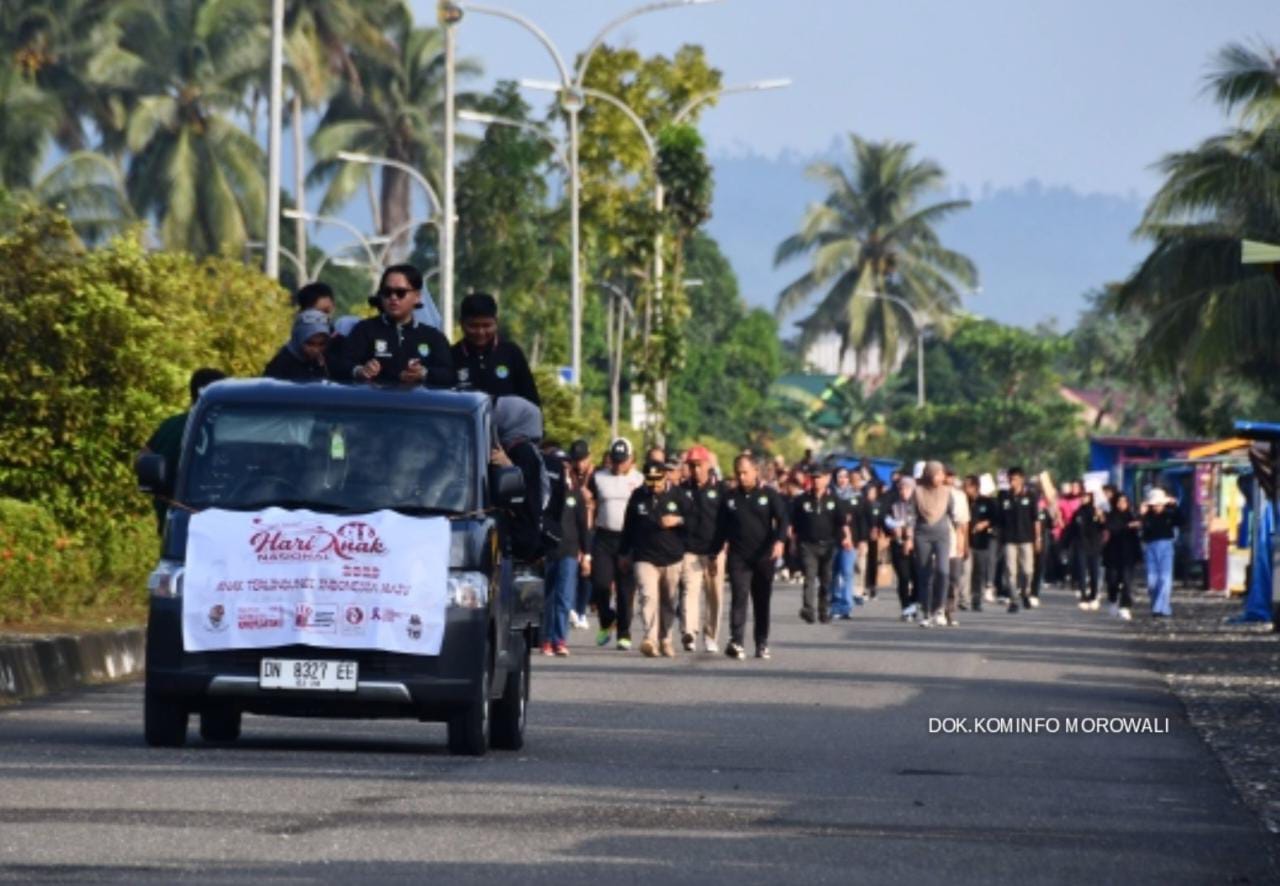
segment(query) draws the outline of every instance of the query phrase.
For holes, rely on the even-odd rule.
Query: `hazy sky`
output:
[[[1149,195],[1158,181],[1150,166],[1165,152],[1190,145],[1223,126],[1223,118],[1202,90],[1211,54],[1228,41],[1265,39],[1280,45],[1280,0],[963,0],[726,0],[715,4],[650,13],[622,26],[609,41],[667,55],[682,42],[700,43],[729,83],[788,75],[796,82],[789,90],[729,97],[703,117],[702,129],[713,153],[819,153],[849,129],[869,137],[909,140],[945,167],[954,183],[974,188],[1020,184],[1030,178],[1087,192]],[[555,76],[549,56],[533,37],[511,22],[469,13],[459,28],[459,54],[478,58],[486,70],[485,80]],[[637,4],[636,0],[493,0],[538,22],[570,62],[605,21]],[[418,19],[426,24],[435,18],[432,0],[413,0]]]

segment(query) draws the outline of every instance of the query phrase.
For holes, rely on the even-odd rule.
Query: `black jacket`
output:
[[[287,346],[283,346],[263,369],[262,377],[298,382],[321,381],[329,377],[326,365],[307,361],[295,355]]]
[[[339,363],[330,372],[335,380],[355,380],[355,369],[376,357],[381,365],[379,374],[374,381],[384,384],[400,384],[399,375],[415,359],[420,360],[427,372],[424,384],[434,387],[452,387],[458,382],[448,342],[442,332],[413,318],[405,325],[396,325],[385,315],[360,321],[343,340]]]
[[[523,351],[515,343],[498,338],[487,349],[477,350],[463,340],[452,346],[451,355],[458,374],[458,383],[461,388],[483,391],[494,397],[515,395],[530,401],[541,407],[541,400],[531,371]]]
[[[691,480],[682,486],[688,505],[686,544],[688,552],[700,555],[712,555],[718,552],[715,545],[720,506],[725,493],[723,485],[713,482],[701,487]]]
[[[667,516],[686,518],[688,500],[682,489],[674,486],[655,495],[647,486],[642,486],[633,492],[628,502],[622,535],[620,553],[638,562],[650,563],[657,566],[668,566],[680,562],[685,552],[685,527],[683,523],[674,528],[662,528],[660,519]]]
[[[1142,550],[1140,540],[1141,523],[1138,514],[1132,510],[1121,512],[1113,509],[1107,516],[1105,525],[1106,538],[1103,550],[1103,559],[1106,566],[1113,568],[1125,568],[1137,564],[1142,558]]]
[[[721,544],[727,543],[729,556],[745,562],[754,563],[770,558],[774,543],[785,542],[789,523],[786,505],[781,495],[775,490],[758,485],[749,491],[740,487],[724,496],[719,518],[717,550]]]

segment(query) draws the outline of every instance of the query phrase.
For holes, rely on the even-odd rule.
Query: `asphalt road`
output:
[[[591,646],[586,632],[574,632],[573,658],[537,660],[527,749],[473,760],[446,756],[444,726],[411,722],[305,721],[246,717],[244,738],[232,748],[203,745],[195,733],[183,751],[149,750],[141,743],[141,690],[136,682],[0,711],[0,881],[171,883],[639,883],[1266,883],[1280,881],[1272,856],[1277,843],[1236,799],[1221,770],[1119,624],[1075,609],[1062,591],[1035,612],[967,614],[959,628],[925,630],[897,622],[895,605],[883,595],[848,622],[813,627],[799,623],[796,588],[777,591],[772,662],[694,655],[655,661]],[[931,735],[930,717],[1059,717],[1058,733]],[[1167,735],[1066,734],[1065,719],[1110,716],[1168,718]]]

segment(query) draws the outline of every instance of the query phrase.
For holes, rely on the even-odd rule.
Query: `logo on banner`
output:
[[[302,603],[295,606],[295,627],[300,630],[322,633],[331,633],[335,630],[337,619],[337,606]]]
[[[221,632],[227,629],[228,625],[225,607],[221,604],[215,604],[209,608],[204,619],[205,627],[209,630],[215,632]]]
[[[279,606],[242,606],[237,609],[237,628],[242,631],[275,630],[284,628],[285,624],[284,609]]]
[[[345,611],[344,617],[347,624],[353,626],[359,626],[364,622],[365,616],[362,608],[358,606],[348,606]]]
[[[423,631],[422,620],[416,613],[409,617],[407,628],[407,634],[410,640],[417,641],[421,639]]]
[[[249,543],[259,563],[280,562],[301,562],[322,563],[334,560],[353,560],[361,557],[384,556],[390,553],[372,525],[361,521],[346,522],[333,531],[320,524],[291,522],[268,523],[260,517],[254,519],[254,529],[249,538]]]

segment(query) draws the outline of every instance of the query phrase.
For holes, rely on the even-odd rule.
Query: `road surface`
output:
[[[1274,841],[1237,800],[1222,771],[1119,623],[1077,610],[1060,590],[1037,612],[965,614],[961,627],[926,630],[902,624],[886,595],[859,610],[853,621],[808,627],[797,619],[798,590],[781,586],[775,598],[774,659],[733,662],[721,655],[655,660],[591,646],[587,632],[574,632],[571,659],[537,659],[527,749],[473,760],[448,757],[443,725],[408,722],[309,721],[245,717],[244,739],[230,748],[204,745],[194,729],[186,750],[151,750],[141,744],[141,685],[123,684],[0,711],[0,881],[171,883],[653,883],[1260,883],[1275,882]],[[984,718],[1043,718],[1024,734],[941,734],[929,726],[947,716],[999,727]],[[1066,733],[1069,718],[1134,717],[1168,731],[1143,734]]]

